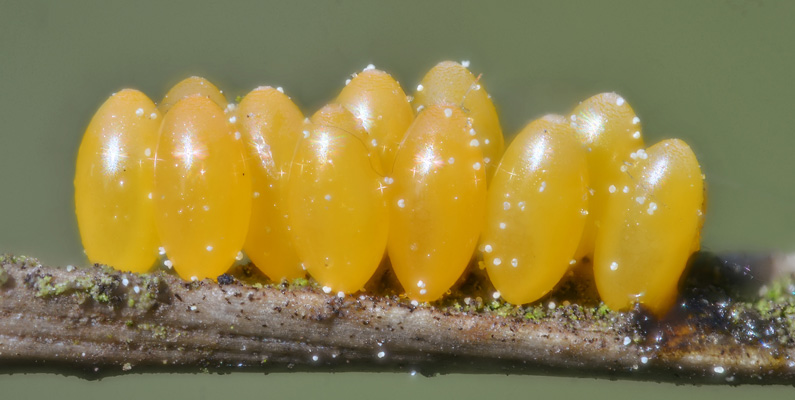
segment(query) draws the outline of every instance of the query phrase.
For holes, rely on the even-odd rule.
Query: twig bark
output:
[[[313,370],[328,371],[363,370],[414,371],[425,374],[460,372],[479,373],[541,373],[697,383],[732,383],[795,384],[795,348],[791,337],[772,344],[738,338],[737,331],[707,328],[709,315],[690,316],[664,326],[644,321],[642,312],[592,312],[571,305],[544,309],[544,316],[521,316],[414,305],[398,297],[348,296],[341,298],[311,287],[256,287],[238,282],[185,282],[163,272],[146,275],[125,274],[98,266],[86,269],[68,269],[43,266],[31,259],[0,257],[0,367],[5,372],[50,370],[92,378],[124,373],[147,371]]]

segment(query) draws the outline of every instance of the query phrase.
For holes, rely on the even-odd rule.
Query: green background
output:
[[[506,134],[511,137],[529,121],[548,112],[566,113],[579,101],[601,91],[621,92],[640,116],[648,144],[670,137],[681,137],[693,147],[708,178],[709,202],[703,247],[712,250],[795,250],[794,115],[795,71],[795,2],[753,1],[533,1],[512,3],[492,2],[244,2],[222,1],[176,2],[0,2],[0,252],[35,255],[50,264],[85,264],[74,218],[72,178],[79,139],[94,111],[114,90],[135,86],[157,101],[171,85],[191,74],[202,74],[223,89],[230,100],[263,83],[282,87],[308,114],[335,96],[349,74],[371,63],[393,74],[410,94],[426,70],[442,59],[469,60],[496,102]],[[457,375],[429,378],[402,374],[306,373],[262,375],[243,373],[227,375],[133,375],[90,382],[53,375],[0,375],[3,398],[37,398],[45,394],[63,396],[208,398],[329,396],[342,398],[477,397],[512,395],[517,397],[660,398],[697,395],[703,399],[793,393],[791,388],[680,387],[665,384],[525,376]]]

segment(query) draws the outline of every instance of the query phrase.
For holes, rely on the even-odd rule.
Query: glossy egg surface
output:
[[[251,220],[244,248],[247,255],[261,271],[274,281],[297,278],[305,275],[288,230],[288,207],[286,189],[291,167],[304,122],[304,116],[295,104],[282,92],[269,86],[253,90],[243,98],[236,110],[236,123],[245,145],[247,159],[252,181],[252,205]]]
[[[86,254],[91,262],[109,264],[121,270],[144,272],[150,268],[158,256],[158,240],[154,222],[154,209],[152,195],[154,185],[153,170],[160,120],[154,104],[147,96],[137,90],[125,89],[113,95],[101,106],[92,119],[85,133],[78,153],[74,183],[76,214],[82,241]]]
[[[354,76],[340,93],[336,101],[341,104],[357,118],[368,135],[366,143],[379,157],[385,172],[390,172],[394,164],[395,154],[406,131],[413,120],[414,113],[405,93],[398,83],[388,73],[375,69],[368,69]]]
[[[421,301],[433,301],[444,295],[462,274],[470,260],[483,226],[485,212],[486,188],[485,173],[481,148],[473,145],[466,114],[454,105],[432,105],[420,112],[408,131],[406,139],[397,153],[390,191],[390,229],[388,252],[394,270],[408,297]]]
[[[216,86],[206,79],[198,76],[191,76],[175,84],[165,95],[158,107],[161,112],[165,113],[179,101],[179,100],[196,95],[208,98],[222,108],[226,108],[227,104],[227,100],[220,90]]]
[[[644,151],[637,162],[626,173],[632,178],[628,191],[618,191],[609,195],[615,200],[609,202],[596,244],[594,271],[597,287],[602,300],[612,309],[628,309],[637,301],[659,316],[667,311],[674,302],[678,289],[678,283],[687,261],[694,250],[693,244],[701,226],[702,206],[704,201],[703,180],[699,164],[689,146],[680,140],[673,139],[660,142]]]
[[[163,246],[177,273],[184,279],[216,278],[229,268],[242,248],[248,229],[251,207],[251,181],[244,158],[242,140],[236,137],[223,111],[216,103],[204,96],[192,96],[178,101],[163,118],[155,168],[155,217],[157,229]]]
[[[388,228],[385,186],[379,173],[380,161],[365,143],[367,134],[352,114],[340,105],[325,106],[313,116],[298,146],[288,185],[289,229],[297,251],[307,271],[328,291],[351,293],[361,290],[376,270],[385,252]]]
[[[483,153],[486,176],[490,180],[504,150],[504,139],[498,116],[492,100],[479,80],[465,67],[460,63],[449,61],[445,61],[436,65],[424,76],[415,93],[413,103],[415,109],[420,110],[435,104],[452,104],[461,107],[471,120],[471,125],[468,130],[468,134],[477,142]]]
[[[615,197],[610,195],[621,190],[628,184],[626,170],[633,161],[632,155],[645,147],[641,134],[640,120],[624,98],[614,93],[602,93],[586,99],[574,109],[570,118],[572,126],[582,144],[586,147],[589,176],[589,215],[576,258],[592,257],[600,226],[605,218],[605,211],[610,201]]]
[[[548,115],[527,125],[513,141],[506,151],[489,186],[487,208],[487,223],[483,233],[480,246],[490,279],[503,298],[514,304],[522,304],[537,300],[552,290],[568,269],[580,240],[587,216],[587,167],[584,150],[574,135],[566,118],[556,115]]]

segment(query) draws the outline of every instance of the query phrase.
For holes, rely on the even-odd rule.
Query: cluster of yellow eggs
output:
[[[261,87],[250,92],[238,104],[228,103],[221,91],[203,78],[191,77],[173,87],[158,106],[138,90],[126,89],[112,95],[92,118],[79,150],[75,181],[76,216],[88,259],[133,272],[147,272],[161,253],[183,279],[215,278],[226,271],[243,252],[272,280],[291,279],[309,274],[330,292],[359,292],[375,272],[386,253],[407,297],[423,302],[441,298],[460,277],[478,249],[493,284],[505,300],[518,305],[534,301],[549,293],[572,265],[585,258],[592,260],[596,285],[606,305],[623,310],[638,302],[661,315],[675,300],[678,280],[690,255],[698,249],[704,199],[703,178],[696,157],[685,143],[673,138],[645,148],[638,118],[625,99],[613,93],[604,93],[581,102],[568,117],[547,115],[526,125],[507,149],[492,99],[465,63],[441,62],[427,73],[411,99],[391,76],[370,66],[350,79],[335,100],[307,119],[281,88]]]

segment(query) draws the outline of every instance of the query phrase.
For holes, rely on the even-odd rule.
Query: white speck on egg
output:
[[[616,101],[616,105],[618,106],[622,106],[625,102],[626,101],[622,98],[624,97],[618,97]]]
[[[233,116],[229,118],[229,122],[235,124],[237,120],[236,116]]]
[[[493,259],[493,263],[495,266],[499,266],[501,263],[501,259],[498,257]]]
[[[323,286],[322,289],[323,292],[329,294],[327,293],[331,293],[332,289],[328,286]]]
[[[398,207],[403,208],[405,207],[405,200],[403,199],[399,199],[397,202]]]
[[[211,251],[213,250],[213,246],[212,245],[208,245],[206,248],[207,251]]]
[[[470,65],[470,61],[468,60],[462,60],[461,63],[462,66],[466,68],[468,68]]]
[[[452,109],[448,108],[447,107],[444,111],[445,118],[446,117],[451,117],[453,112]]]
[[[641,135],[639,131],[637,131],[633,133],[632,137],[636,139],[640,139]]]
[[[501,297],[501,293],[499,291],[495,291],[492,295],[492,297],[496,300],[500,298]]]
[[[634,118],[633,116],[632,123],[634,124],[638,124],[640,121],[639,117],[635,116]]]
[[[511,261],[511,265],[514,267],[518,267],[518,260],[517,258],[513,258]]]
[[[470,142],[470,146],[473,147],[478,147],[480,143],[479,143],[478,139],[472,139]]]
[[[489,253],[491,253],[493,249],[491,245],[490,244],[486,244],[484,247],[484,252]]]
[[[615,271],[618,269],[618,263],[616,262],[612,262],[610,266],[610,270]]]
[[[609,193],[614,193],[616,192],[616,188],[615,185],[610,185],[608,189]]]
[[[418,92],[423,90],[424,88],[425,87],[421,84],[418,84],[418,85],[416,89]]]
[[[481,163],[479,162],[475,162],[473,165],[473,169],[478,170],[480,170],[481,166]]]
[[[499,224],[499,228],[502,229],[506,229],[506,223],[504,222],[500,222]]]
[[[144,112],[143,108],[138,108],[135,113],[136,115],[140,117],[143,116]]]

